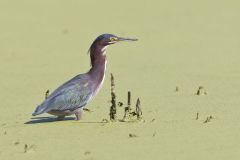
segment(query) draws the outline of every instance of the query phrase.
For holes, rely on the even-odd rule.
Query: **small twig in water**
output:
[[[28,149],[28,145],[26,143],[24,146],[24,153],[26,153]]]
[[[17,141],[13,144],[16,145],[20,144],[21,143]]]
[[[202,123],[207,123],[211,121],[212,118],[213,120],[213,116],[208,116],[204,122]]]
[[[35,145],[30,145],[29,147],[26,143],[24,146],[24,153],[31,152],[29,151],[34,151],[36,147]]]
[[[155,137],[157,133],[158,132],[154,132],[153,135],[153,137]]]
[[[136,112],[137,118],[139,121],[142,117],[142,112],[141,107],[140,100],[138,97],[136,104]]]
[[[135,134],[130,133],[129,136],[130,138],[134,138],[138,136]]]
[[[84,111],[89,112],[93,112],[91,110],[87,108],[83,108]]]
[[[103,118],[102,123],[108,123],[109,121],[110,120],[104,119]]]
[[[125,107],[125,113],[123,119],[124,122],[127,117],[130,118],[131,114],[131,93],[132,92],[128,91],[128,96],[127,107]]]
[[[84,151],[84,155],[90,155],[92,153],[90,151],[86,151],[85,153]]]
[[[197,112],[196,116],[196,120],[200,119],[199,118],[199,113]]]
[[[123,106],[123,102],[118,102],[118,106],[121,107]]]
[[[195,94],[198,95],[207,95],[207,93],[204,87],[202,86],[201,85],[198,89],[197,93]]]
[[[177,86],[176,85],[175,91],[178,92],[179,91],[179,87]]]
[[[153,122],[155,121],[155,118],[154,118],[150,121]]]
[[[50,91],[48,89],[45,93],[45,99],[47,99],[49,95]]]

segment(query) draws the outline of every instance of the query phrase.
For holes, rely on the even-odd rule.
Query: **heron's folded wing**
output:
[[[90,100],[92,96],[92,92],[90,86],[89,88],[86,84],[70,83],[72,84],[68,84],[67,87],[63,88],[57,93],[53,96],[50,97],[46,102],[46,112],[53,110],[61,110],[59,111],[68,110],[74,110],[85,105]]]

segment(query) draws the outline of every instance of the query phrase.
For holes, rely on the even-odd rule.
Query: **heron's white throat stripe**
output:
[[[104,46],[101,50],[104,56],[105,54],[106,56],[106,50],[108,47],[109,46]]]

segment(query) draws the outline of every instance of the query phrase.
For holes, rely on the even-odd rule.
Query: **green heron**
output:
[[[109,45],[114,44],[121,41],[135,41],[138,39],[124,38],[120,37],[110,34],[103,34],[96,38],[92,44],[89,49],[91,62],[91,68],[88,72],[84,74],[80,74],[71,79],[63,84],[58,88],[43,101],[41,105],[37,106],[36,110],[31,114],[34,116],[44,113],[48,113],[53,115],[58,116],[57,120],[63,120],[65,116],[68,116],[74,114],[76,115],[76,120],[80,120],[82,116],[83,111],[83,107],[87,105],[98,93],[102,86],[104,81],[107,61],[106,58],[106,50]]]

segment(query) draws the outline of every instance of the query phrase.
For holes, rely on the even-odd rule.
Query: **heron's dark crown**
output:
[[[114,43],[119,38],[115,35],[111,34],[103,34],[99,36],[94,40],[94,43],[93,41],[92,46],[98,44],[99,45],[106,46]]]
[[[108,40],[114,37],[118,37],[112,34],[103,34],[99,36],[98,36],[95,41],[103,40],[104,39]]]

